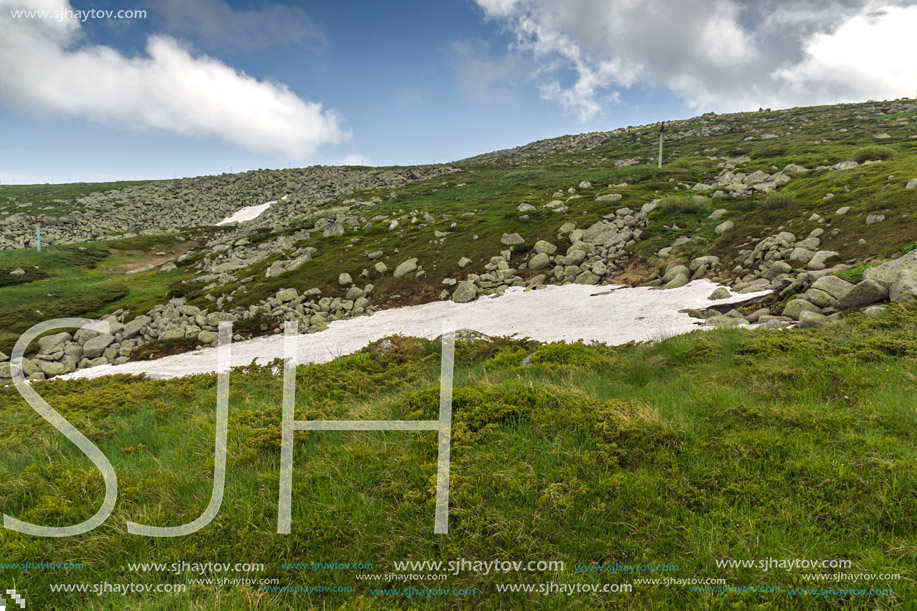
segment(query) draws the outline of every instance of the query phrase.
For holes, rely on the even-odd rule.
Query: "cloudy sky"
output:
[[[19,183],[178,177],[262,168],[348,163],[379,165],[443,162],[548,137],[686,117],[704,113],[917,96],[917,0],[483,0],[335,1],[147,0],[143,2],[0,0],[0,182]]]

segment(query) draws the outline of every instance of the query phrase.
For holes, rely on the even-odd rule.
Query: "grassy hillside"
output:
[[[727,608],[901,609],[917,597],[913,579],[917,489],[914,400],[917,311],[898,309],[881,320],[856,317],[831,330],[760,333],[738,330],[698,332],[652,344],[611,348],[498,340],[486,345],[458,344],[454,404],[450,530],[447,536],[432,536],[436,435],[422,432],[296,433],[292,535],[276,536],[281,380],[266,366],[234,373],[230,397],[227,488],[221,512],[208,528],[185,538],[152,540],[126,534],[124,520],[168,526],[192,521],[208,502],[212,478],[215,375],[160,382],[123,378],[41,384],[42,395],[109,455],[121,479],[119,505],[106,525],[87,535],[52,542],[0,530],[5,561],[84,562],[84,570],[50,573],[3,571],[46,609],[125,609],[121,595],[52,594],[48,585],[62,581],[184,583],[186,575],[131,573],[126,562],[264,561],[265,571],[232,577],[275,578],[282,585],[350,586],[351,594],[277,594],[250,587],[191,586],[185,595],[131,595],[130,609],[422,608],[719,609]],[[438,345],[398,337],[387,353],[377,345],[353,356],[299,369],[297,419],[435,419],[438,397]],[[7,389],[0,390],[6,441],[2,467],[3,513],[43,524],[69,524],[89,517],[100,503],[103,485],[96,469]],[[378,588],[405,586],[391,581],[362,582],[354,575],[394,572],[394,561],[459,559],[563,560],[565,571],[482,575],[466,572],[438,581],[410,582],[416,587],[474,588],[476,596],[413,599],[372,594]],[[576,569],[577,565],[678,564],[673,578],[722,578],[730,586],[780,587],[782,592],[697,593],[685,586],[635,585],[631,593],[552,597],[497,592],[501,583],[629,583],[651,575],[596,574]],[[903,579],[878,585],[893,589],[893,596],[814,597],[789,595],[789,588],[827,588],[832,582],[803,577],[804,570],[717,569],[717,559],[848,559],[851,573],[899,573]],[[285,570],[283,562],[371,562],[372,571]]]
[[[855,313],[822,328],[767,331],[719,329],[626,346],[544,344],[509,338],[456,345],[449,535],[433,536],[437,443],[433,432],[297,432],[291,535],[276,535],[282,384],[278,364],[234,370],[231,383],[226,494],[213,523],[191,536],[152,540],[126,533],[125,520],[163,526],[189,523],[206,508],[212,486],[216,375],[161,381],[123,377],[34,383],[35,390],[107,454],[119,476],[119,499],[106,524],[84,536],[50,540],[0,530],[0,585],[25,592],[30,609],[106,609],[916,609],[917,529],[917,308],[893,304],[878,318]],[[341,298],[340,272],[349,272],[358,286],[373,283],[372,304],[387,307],[438,300],[445,280],[482,272],[508,232],[525,236],[513,257],[523,260],[539,238],[555,242],[562,223],[584,228],[620,208],[660,201],[624,264],[604,281],[634,285],[674,263],[709,254],[721,257],[720,278],[738,277],[734,262],[761,239],[786,230],[801,237],[821,227],[821,249],[838,251],[843,276],[857,282],[867,267],[917,247],[917,189],[904,188],[917,174],[917,114],[892,112],[891,102],[702,117],[669,123],[663,168],[656,168],[658,137],[655,125],[547,140],[450,164],[457,172],[354,191],[308,183],[321,199],[292,198],[269,215],[238,227],[187,227],[184,232],[0,252],[0,351],[8,352],[22,330],[56,316],[100,316],[125,308],[135,317],[177,295],[213,312],[217,299],[232,296],[231,307],[255,305],[285,287]],[[329,363],[298,368],[298,420],[433,419],[438,411],[440,350],[436,342],[398,337]],[[29,408],[14,388],[0,386],[0,510],[10,517],[50,525],[75,524],[94,514],[105,494],[102,476],[78,450]],[[191,283],[222,245],[256,248],[295,234],[295,248],[315,247],[311,262],[271,279],[264,272],[287,255],[277,252],[234,273],[235,280]],[[807,168],[773,191],[714,198],[712,185],[731,164],[735,171],[775,173],[793,163]],[[396,568],[396,561],[563,561],[564,569],[491,572]],[[131,570],[132,563],[263,562],[263,569],[204,573]],[[66,202],[104,187],[20,186],[14,196],[68,210]],[[187,585],[182,593],[57,592],[57,584]],[[841,569],[735,568],[718,562],[771,560],[849,560]],[[630,592],[540,594],[537,589],[601,585],[632,586]],[[82,562],[82,568],[25,571],[11,564]],[[424,275],[393,278],[393,267],[416,256]],[[657,573],[599,570],[614,564],[668,567]],[[372,563],[360,569],[290,567],[310,563]],[[242,191],[260,175],[254,172],[223,179]],[[323,235],[325,220],[345,221],[343,235]],[[409,587],[449,589],[448,595],[395,592]],[[252,584],[190,583],[197,579],[254,579]],[[680,237],[692,238],[665,257],[657,254]],[[713,230],[725,217],[736,229],[719,235]],[[177,261],[176,269],[126,272]],[[278,198],[285,184],[280,175],[270,188]],[[850,170],[832,168],[847,159],[860,162]],[[544,206],[555,199],[563,202],[563,213]],[[597,203],[596,197],[614,193],[622,199]],[[521,584],[535,593],[500,591]],[[826,578],[839,571],[860,580]],[[648,585],[641,579],[685,580]],[[886,220],[866,225],[872,213]]]

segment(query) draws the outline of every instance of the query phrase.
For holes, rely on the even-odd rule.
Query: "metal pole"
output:
[[[41,248],[40,230],[41,224],[37,222],[36,227],[37,251],[40,252]]]
[[[659,141],[659,149],[658,168],[662,168],[663,146],[663,140],[664,136],[663,132],[660,132]]]

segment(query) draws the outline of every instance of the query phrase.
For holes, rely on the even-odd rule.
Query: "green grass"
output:
[[[125,187],[145,185],[152,181],[120,181],[104,183],[78,183],[23,185],[0,185],[0,213],[12,214],[16,213],[37,216],[56,216],[83,208],[74,200],[95,193],[101,193],[121,189]]]
[[[84,571],[45,573],[0,571],[29,594],[32,608],[143,609],[419,608],[558,608],[558,598],[497,593],[494,583],[614,583],[631,581],[625,576],[575,572],[575,564],[677,563],[677,577],[723,577],[730,585],[781,586],[784,594],[696,594],[683,587],[637,586],[633,593],[599,598],[579,594],[563,599],[562,608],[707,609],[767,607],[785,609],[898,609],[915,598],[913,545],[917,524],[917,415],[911,389],[915,381],[917,311],[896,309],[889,318],[857,318],[822,331],[759,333],[736,330],[698,332],[657,343],[624,346],[546,345],[506,339],[482,346],[458,345],[453,411],[450,533],[433,536],[436,435],[422,432],[301,432],[296,435],[292,535],[276,535],[282,380],[267,367],[249,367],[232,374],[226,492],[218,518],[198,533],[177,539],[147,539],[126,534],[124,520],[171,526],[193,520],[207,503],[211,489],[215,382],[212,374],[164,382],[122,378],[36,384],[39,393],[109,456],[119,476],[120,500],[108,523],[89,534],[53,542],[0,530],[4,562],[84,562]],[[439,360],[435,343],[402,338],[390,355],[373,350],[299,369],[297,419],[432,419],[437,415]],[[0,468],[3,513],[52,526],[73,523],[91,516],[101,497],[103,482],[90,463],[25,405],[13,389],[0,389],[6,456]],[[450,576],[446,582],[416,582],[415,587],[475,588],[480,594],[471,598],[381,599],[349,571],[285,570],[281,562],[373,562],[375,573],[391,572],[393,561],[457,559],[563,560],[565,572]],[[184,576],[128,572],[125,563],[182,561],[265,562],[265,571],[244,576],[277,579],[281,584],[353,586],[350,595],[269,594],[252,587],[191,586],[189,593],[171,596],[51,594],[48,583],[63,581],[184,583]],[[792,571],[716,569],[715,560],[768,558],[851,559],[851,572],[900,573],[908,577],[890,584],[894,597],[810,598],[787,596],[786,588],[829,585]]]
[[[137,267],[160,251],[168,252],[186,248],[189,243],[179,241],[173,236],[140,236],[124,240],[46,247],[40,252],[32,250],[14,250],[0,251],[0,280],[14,279],[15,283],[0,285],[0,350],[9,353],[19,336],[34,324],[55,318],[78,316],[101,316],[122,308],[130,309],[132,316],[140,315],[155,305],[164,301],[169,285],[184,277],[189,277],[189,271],[182,268],[163,274],[157,270],[129,275],[124,272]],[[27,274],[12,277],[8,272],[21,267]]]

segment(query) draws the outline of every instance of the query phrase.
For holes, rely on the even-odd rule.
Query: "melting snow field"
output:
[[[273,204],[277,203],[277,200],[273,200],[259,205],[245,207],[237,211],[230,216],[217,223],[217,227],[231,223],[249,221],[256,218],[269,208]]]
[[[770,291],[737,295],[713,302],[706,299],[717,286],[709,280],[698,280],[678,289],[656,290],[647,287],[629,288],[610,285],[599,286],[581,285],[549,286],[536,290],[509,289],[504,296],[483,298],[464,304],[445,301],[379,311],[373,315],[332,322],[325,331],[301,335],[299,339],[298,364],[326,362],[361,349],[373,341],[396,334],[434,338],[441,334],[443,321],[454,321],[457,329],[473,329],[492,336],[513,335],[548,342],[585,340],[615,345],[633,341],[657,340],[698,329],[697,321],[677,310],[735,303],[766,294]],[[118,374],[146,375],[151,378],[166,379],[217,371],[217,348],[210,348],[151,361],[93,367],[65,375],[61,379],[90,378]],[[283,356],[283,335],[277,335],[232,343],[232,367],[247,365],[254,359],[261,365]]]

